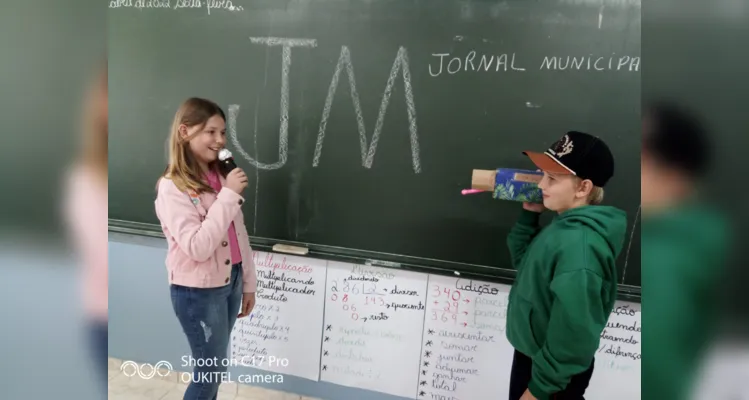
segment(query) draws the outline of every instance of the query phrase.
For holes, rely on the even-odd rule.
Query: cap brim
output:
[[[560,164],[550,156],[544,153],[535,152],[529,151],[524,151],[523,154],[527,155],[536,166],[543,171],[556,174],[564,174],[571,175],[573,173]]]

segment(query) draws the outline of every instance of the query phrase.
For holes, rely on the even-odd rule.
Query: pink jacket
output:
[[[231,257],[228,239],[228,231],[230,224],[234,222],[242,258],[243,272],[243,292],[255,292],[257,284],[256,272],[252,253],[241,207],[244,202],[242,196],[224,186],[218,194],[208,192],[194,197],[180,191],[169,178],[161,178],[158,184],[158,193],[155,202],[155,209],[168,243],[168,252],[166,261],[169,283],[188,287],[207,288],[219,287],[228,284],[231,276]],[[225,179],[221,176],[221,184],[225,185]]]
[[[82,263],[82,300],[87,316],[93,319],[106,321],[108,317],[108,198],[107,183],[103,180],[98,179],[94,172],[85,167],[75,166],[68,174],[64,197],[63,210],[71,240],[79,259]]]

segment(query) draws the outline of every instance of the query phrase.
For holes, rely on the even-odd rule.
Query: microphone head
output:
[[[224,161],[232,158],[232,154],[228,149],[224,148],[219,151],[218,158],[220,161]]]
[[[219,151],[218,157],[219,161],[219,168],[224,172],[222,173],[227,174],[236,168],[237,166],[233,159],[231,152],[228,149],[224,148]]]

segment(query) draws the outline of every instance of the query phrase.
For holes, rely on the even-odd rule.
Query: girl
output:
[[[543,205],[524,203],[521,217],[508,236],[508,245],[517,275],[509,296],[507,320],[507,338],[516,350],[510,377],[510,400],[556,399],[582,400],[593,371],[594,356],[617,294],[617,277],[615,261],[622,248],[626,230],[626,214],[617,208],[598,205],[603,200],[603,187],[613,175],[614,161],[608,147],[598,138],[581,132],[569,132],[544,153],[524,152],[545,173],[538,186],[543,191]],[[539,215],[545,208],[557,213],[552,222],[543,229],[539,226]]]
[[[169,163],[163,176],[159,180],[155,208],[168,244],[166,263],[173,307],[189,343],[196,364],[192,380],[185,393],[184,400],[216,399],[222,373],[226,370],[229,339],[235,320],[249,315],[255,304],[256,273],[241,207],[245,200],[241,195],[249,180],[243,171],[237,168],[225,175],[217,167],[218,153],[225,145],[225,114],[217,104],[205,99],[190,98],[181,105],[174,118],[169,138]]]
[[[103,63],[89,88],[85,97],[81,130],[82,136],[81,149],[76,161],[68,172],[64,208],[67,227],[76,252],[82,261],[83,299],[95,368],[100,375],[102,393],[106,396],[107,380],[106,369],[108,353],[108,228],[107,224],[108,212],[108,88],[107,62]]]

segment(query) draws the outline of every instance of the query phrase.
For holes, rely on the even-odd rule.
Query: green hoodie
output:
[[[657,215],[643,215],[641,228],[642,236],[642,259],[643,307],[647,307],[647,313],[643,313],[643,324],[648,328],[643,333],[642,353],[647,354],[642,363],[642,399],[684,399],[690,397],[701,358],[707,349],[719,316],[719,293],[726,289],[723,281],[729,231],[728,221],[720,212],[693,200],[686,203],[673,206]]]
[[[552,394],[565,388],[573,375],[581,373],[589,368],[599,344],[599,340],[617,296],[617,276],[615,262],[623,246],[627,224],[625,211],[609,206],[583,206],[560,213],[543,230],[539,225],[539,213],[524,210],[519,220],[511,230],[507,241],[517,276],[510,292],[507,316],[507,337],[513,347],[533,360],[532,375],[528,390],[539,400],[549,399]]]

